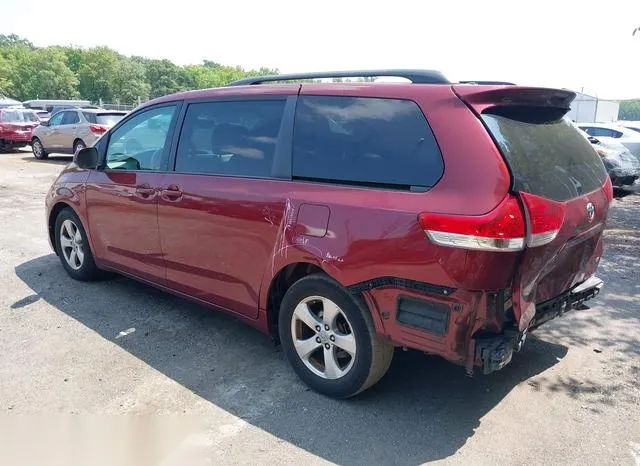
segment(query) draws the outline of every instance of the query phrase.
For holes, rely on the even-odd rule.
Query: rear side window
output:
[[[68,111],[63,113],[65,114],[64,115],[62,121],[62,125],[65,125],[76,124],[80,122],[80,119],[76,111]]]
[[[437,144],[424,116],[416,103],[406,100],[328,96],[302,96],[298,101],[294,126],[292,174],[294,178],[347,184],[376,186],[400,189],[425,188],[433,186],[440,178],[443,172],[443,160]]]
[[[186,113],[180,137],[177,153],[175,170],[179,172],[234,176],[261,177],[270,177],[282,118],[286,100],[256,100],[254,101],[226,101],[190,104]]]
[[[557,201],[566,201],[600,188],[604,183],[607,175],[602,161],[589,142],[567,118],[544,119],[539,117],[534,121],[525,121],[517,114],[501,115],[496,113],[488,114],[484,113],[482,117],[505,157],[512,171],[516,190],[533,194]],[[536,111],[523,112],[529,119]]]

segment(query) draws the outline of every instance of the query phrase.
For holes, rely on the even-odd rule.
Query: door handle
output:
[[[142,184],[144,185],[137,186],[136,189],[136,194],[140,196],[141,197],[146,198],[152,196],[156,193],[156,189],[147,184]]]
[[[161,197],[166,200],[171,201],[176,201],[180,199],[183,195],[183,193],[179,186],[175,185],[170,185],[165,189],[161,190]]]

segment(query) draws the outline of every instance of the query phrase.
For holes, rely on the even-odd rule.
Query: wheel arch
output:
[[[278,318],[281,304],[285,294],[292,285],[305,276],[316,274],[321,274],[333,278],[317,264],[311,262],[299,261],[287,264],[280,268],[276,274],[272,277],[267,290],[265,304],[268,331],[271,336],[278,340]]]
[[[70,204],[63,201],[59,201],[54,204],[50,210],[49,215],[47,221],[49,240],[51,245],[54,250],[55,254],[58,255],[58,252],[55,246],[55,225],[56,219],[60,212],[66,208],[70,209],[80,218],[81,218],[79,214],[75,208]],[[84,231],[87,232],[87,236],[89,235],[86,226]]]

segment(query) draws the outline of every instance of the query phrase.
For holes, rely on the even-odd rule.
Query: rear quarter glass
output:
[[[301,96],[298,102],[295,119],[293,143],[293,177],[299,179],[399,189],[424,189],[434,186],[441,177],[444,169],[442,155],[425,117],[417,104],[410,100],[364,97],[322,96]]]
[[[578,129],[566,118],[557,118],[553,119],[537,118],[531,122],[529,114],[526,119],[518,118],[518,114],[502,115],[497,113],[483,113],[482,118],[501,150],[513,174],[515,190],[533,194],[557,201],[566,201],[593,191],[602,187],[607,177],[607,173],[602,161],[587,139],[580,134]],[[536,109],[530,109],[531,114],[535,114]]]

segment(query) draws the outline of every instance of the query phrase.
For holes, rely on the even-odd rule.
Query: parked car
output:
[[[104,133],[124,116],[126,112],[97,109],[78,109],[74,108],[62,110],[52,115],[47,122],[42,124],[33,132],[32,141],[33,154],[38,159],[46,159],[51,152],[72,154],[85,147],[92,145]]]
[[[613,186],[618,187],[632,186],[640,176],[640,161],[623,145],[612,140],[604,141],[589,135],[589,139],[596,151],[601,156],[612,182]]]
[[[27,109],[7,107],[0,110],[0,151],[10,151],[30,144],[33,129],[38,126],[40,122],[35,112]]]
[[[617,123],[626,128],[629,129],[638,133],[640,133],[640,121],[620,121]]]
[[[290,364],[303,381],[321,393],[336,397],[351,397],[377,382],[389,368],[396,346],[438,355],[465,367],[489,373],[505,367],[533,329],[596,296],[603,283],[594,275],[602,253],[602,234],[613,192],[603,162],[580,131],[564,117],[575,95],[571,91],[513,86],[452,84],[436,71],[373,71],[355,76],[401,76],[411,83],[268,84],[273,81],[325,78],[328,73],[249,78],[229,87],[174,94],[145,103],[115,125],[93,147],[80,150],[52,186],[46,198],[49,239],[67,274],[78,280],[93,280],[104,270],[115,271],[233,315],[279,340]],[[337,72],[329,76],[352,77],[356,72]]]
[[[50,113],[44,110],[37,110],[36,113],[41,123],[47,123],[50,117]]]
[[[640,134],[637,132],[615,123],[578,123],[578,127],[591,136],[596,137],[601,140],[614,140],[624,145],[634,155],[638,158],[640,158]]]

